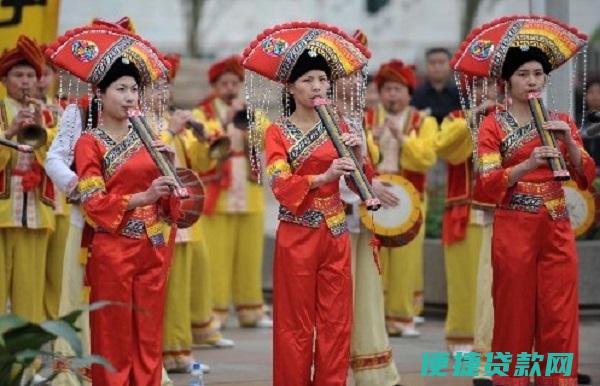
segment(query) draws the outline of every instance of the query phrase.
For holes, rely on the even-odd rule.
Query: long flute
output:
[[[16,142],[0,138],[0,145],[12,148],[20,152],[27,153],[31,153],[33,152],[33,148],[31,146],[27,145],[20,144]]]
[[[543,128],[544,123],[548,122],[548,115],[539,92],[530,92],[528,95],[528,100],[529,104],[536,128],[540,137],[541,141],[544,146],[549,146],[558,149],[557,142],[553,132],[550,131]],[[566,163],[561,153],[558,157],[548,158],[548,164],[552,171],[555,180],[570,180],[570,174],[566,166]]]
[[[381,207],[381,202],[375,196],[362,167],[362,163],[356,157],[353,151],[344,144],[341,139],[341,131],[333,119],[333,115],[329,107],[329,100],[322,98],[314,98],[314,106],[320,118],[340,157],[347,157],[351,159],[355,165],[355,169],[351,172],[350,176],[357,189],[361,199],[365,204],[368,210],[375,211]]]
[[[128,113],[130,122],[146,148],[150,154],[153,160],[163,176],[169,176],[175,179],[177,185],[175,189],[176,195],[181,198],[188,198],[189,194],[180,179],[173,164],[160,152],[153,147],[152,143],[155,139],[147,122],[139,110],[130,110]]]

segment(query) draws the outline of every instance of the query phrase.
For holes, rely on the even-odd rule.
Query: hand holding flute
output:
[[[352,149],[351,151],[346,143],[354,143],[357,141],[343,134],[335,122],[327,100],[322,98],[314,98],[314,105],[319,116],[341,159],[335,161],[330,168],[335,167],[336,169],[341,167],[345,169],[354,183],[362,200],[365,204],[368,210],[375,211],[381,207],[381,203],[377,197],[373,193],[372,188],[362,168],[362,162],[359,154],[358,158]]]

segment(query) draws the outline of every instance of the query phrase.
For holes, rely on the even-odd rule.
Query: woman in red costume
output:
[[[569,174],[581,189],[587,189],[593,178],[595,169],[593,161],[585,151],[573,120],[566,114],[551,111],[543,128],[556,134],[557,148],[543,145],[534,123],[528,99],[528,94],[541,92],[548,81],[548,74],[577,52],[584,43],[585,36],[555,20],[539,17],[511,17],[492,22],[473,32],[463,45],[468,51],[461,50],[455,57],[455,69],[469,74],[501,78],[505,82],[510,100],[506,109],[487,116],[480,125],[478,155],[483,191],[496,200],[492,247],[494,319],[493,352],[511,353],[512,362],[509,371],[494,374],[495,385],[529,385],[530,374],[536,376],[536,385],[577,385],[578,330],[577,255],[573,231],[568,216],[563,189],[549,165],[549,159],[564,157]],[[553,361],[548,353],[571,353],[573,368],[567,369]],[[502,362],[495,355],[492,362]]]
[[[264,136],[267,162],[267,172],[273,193],[280,204],[279,225],[276,236],[274,264],[274,386],[307,385],[345,385],[349,366],[352,303],[351,255],[349,234],[346,229],[344,208],[339,191],[339,179],[355,169],[355,164],[348,158],[340,158],[314,106],[313,100],[331,95],[332,83],[337,79],[355,72],[365,64],[367,51],[360,43],[340,31],[322,24],[295,23],[291,26],[277,26],[267,31],[244,54],[244,66],[260,74],[285,84],[289,109],[282,119],[268,128]],[[343,132],[341,140],[359,154],[361,140],[357,135]],[[350,58],[350,63],[345,70],[341,61]],[[269,68],[278,68],[278,74],[271,74]],[[314,373],[311,380],[311,368],[314,364]]]
[[[159,53],[136,35],[113,27],[91,26],[70,31],[46,52],[55,63],[96,88],[92,103],[91,126],[78,140],[75,150],[75,163],[82,209],[88,225],[94,228],[87,268],[87,279],[91,287],[90,302],[106,300],[118,303],[90,313],[92,353],[106,358],[114,368],[114,373],[98,365],[92,367],[92,381],[94,386],[160,385],[162,362],[162,327],[166,280],[173,246],[167,244],[162,232],[168,229],[167,222],[177,209],[177,199],[171,195],[172,178],[162,176],[128,119],[129,110],[138,108],[141,88],[167,75],[168,68]],[[157,145],[158,150],[165,150],[164,146]]]

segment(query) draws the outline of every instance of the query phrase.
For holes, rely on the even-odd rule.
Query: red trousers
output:
[[[323,221],[320,228],[315,229],[281,221],[277,230],[274,263],[274,291],[273,295],[274,327],[274,355],[273,362],[274,386],[345,386],[349,365],[352,310],[351,247],[348,232],[335,239]],[[311,367],[314,363],[314,375],[311,382]]]
[[[493,352],[510,352],[513,358],[509,377],[494,377],[496,385],[529,385],[529,377],[517,377],[514,373],[517,354],[535,352],[544,356],[544,361],[540,363],[541,377],[536,377],[536,385],[576,385],[578,356],[579,323],[578,308],[578,261],[573,231],[568,219],[553,221],[545,209],[537,213],[497,209],[495,215],[492,246],[494,319]],[[568,377],[554,375],[545,378],[547,353],[573,353],[572,371]]]
[[[91,287],[91,302],[106,300],[122,303],[121,305],[111,305],[90,313],[91,341],[92,354],[103,355],[117,371],[111,372],[96,364],[92,368],[92,378],[93,386],[159,386],[161,382],[162,360],[162,331],[167,275],[170,258],[166,245],[154,249],[148,239],[139,240],[103,233],[95,233],[91,247],[91,255],[87,267],[87,277]]]

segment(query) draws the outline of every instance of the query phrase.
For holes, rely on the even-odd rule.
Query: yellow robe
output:
[[[231,302],[235,304],[240,324],[250,326],[254,325],[263,316],[262,268],[264,233],[264,202],[262,186],[250,181],[250,165],[245,149],[245,133],[231,125],[224,128],[222,122],[228,108],[219,98],[213,98],[193,111],[195,119],[203,124],[207,135],[212,138],[226,135],[230,138],[232,154],[226,161],[222,162],[210,158],[209,143],[198,141],[195,137],[187,142],[187,149],[192,168],[202,176],[207,190],[219,190],[211,213],[205,214],[200,221],[210,263],[213,294],[213,310],[219,322],[225,321]],[[223,182],[226,174],[229,173],[229,186],[216,187]],[[207,192],[207,201],[212,195]]]
[[[190,365],[193,359],[191,351],[192,344],[201,344],[212,343],[222,338],[212,314],[212,295],[210,266],[206,254],[204,242],[201,236],[200,222],[196,222],[190,229],[179,229],[176,238],[176,245],[168,283],[164,325],[164,344],[163,359],[164,365],[167,370],[183,369]],[[186,151],[186,143],[193,139],[192,133],[187,130],[175,135],[165,130],[160,137],[165,143],[174,147],[176,155],[176,166],[181,167],[189,167],[189,158]]]
[[[425,232],[424,223],[417,236],[411,242],[404,246],[395,248],[383,248],[379,251],[384,274],[385,308],[388,330],[392,335],[400,332],[394,324],[401,323],[411,323],[414,316],[419,314],[422,309],[423,273],[423,244]],[[380,172],[404,175],[413,182],[417,180],[422,181],[422,186],[415,186],[422,194],[421,208],[424,219],[426,215],[426,202],[424,180],[426,172],[436,163],[436,154],[430,143],[439,128],[435,119],[417,112],[408,107],[410,114],[406,120],[404,134],[408,137],[401,147],[389,133],[384,133],[379,140],[380,150],[382,154],[382,162],[377,166]],[[367,114],[366,125],[369,130],[383,124],[386,114],[382,107],[378,106],[375,111]]]
[[[453,205],[469,205],[469,217],[464,236],[461,240],[444,245],[445,263],[447,280],[448,310],[446,321],[446,337],[448,346],[451,352],[458,345],[473,345],[476,327],[479,333],[480,348],[490,348],[491,340],[491,283],[482,283],[487,279],[491,282],[490,267],[490,242],[492,213],[490,209],[485,210],[480,206],[472,207],[473,197],[449,197],[447,203],[448,209]],[[464,117],[447,116],[442,123],[441,128],[433,142],[438,155],[451,165],[460,166],[471,161],[473,149],[472,137]],[[469,185],[468,193],[473,191],[474,181],[468,172],[464,183]]]
[[[46,255],[49,236],[55,227],[55,222],[51,199],[44,194],[47,178],[42,179],[43,183],[31,192],[24,193],[21,186],[22,177],[14,173],[14,169],[30,170],[34,158],[42,169],[45,157],[54,132],[48,129],[48,143],[35,151],[33,155],[21,153],[0,145],[0,176],[2,187],[0,191],[0,277],[4,278],[0,283],[0,314],[5,312],[8,298],[10,295],[12,312],[17,315],[31,321],[39,322],[45,318],[43,300],[45,277]],[[4,103],[8,122],[12,122],[20,107],[19,103],[10,98],[4,98]],[[4,137],[3,127],[0,131],[0,136]]]

